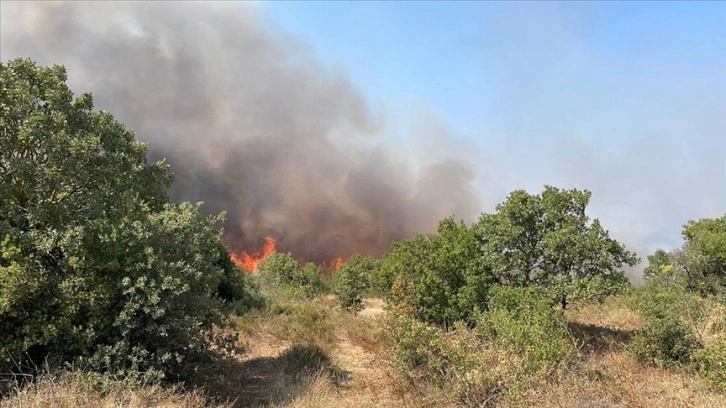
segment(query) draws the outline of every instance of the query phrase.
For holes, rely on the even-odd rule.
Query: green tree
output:
[[[378,262],[375,258],[358,255],[354,255],[346,260],[337,270],[334,276],[334,286],[336,295],[341,306],[349,310],[357,311],[362,308],[362,296],[364,292],[370,288],[371,277],[375,274],[378,268]]]
[[[682,248],[676,249],[669,252],[659,249],[652,255],[648,257],[649,265],[643,270],[646,282],[668,286],[677,285],[688,291],[697,291],[702,294],[725,293],[726,289],[726,214],[722,218],[693,220],[685,224],[682,232],[685,242]]]
[[[521,190],[513,191],[504,202],[498,205],[495,213],[482,215],[474,227],[483,246],[484,255],[502,285],[527,286],[533,284],[562,287],[561,301],[563,308],[567,306],[569,294],[601,297],[608,294],[628,283],[621,266],[626,265],[634,266],[639,259],[617,241],[612,239],[597,219],[590,220],[585,211],[591,197],[590,191],[577,189],[565,190],[547,186],[541,194],[533,195]],[[590,282],[599,288],[593,291]]]
[[[419,235],[411,239],[394,243],[392,251],[384,256],[381,265],[383,280],[391,282],[391,295],[393,303],[411,309],[418,319],[447,327],[459,320],[470,321],[476,310],[485,310],[488,291],[494,280],[487,265],[483,263],[480,245],[475,234],[462,222],[456,223],[452,217],[440,221],[437,234]]]
[[[263,281],[268,287],[285,290],[290,294],[295,296],[312,297],[324,291],[325,285],[320,276],[317,266],[312,263],[308,263],[302,268],[298,262],[290,253],[281,253],[274,250],[258,263],[256,269]]]
[[[723,294],[726,289],[726,214],[720,218],[693,220],[689,221],[683,228],[683,236],[686,241],[683,250],[690,253],[697,258],[698,268],[692,274],[691,279],[697,279],[704,290],[720,290]]]
[[[225,262],[228,256],[217,227],[222,218],[202,218],[196,205],[171,205],[165,192],[172,175],[165,162],[146,163],[146,146],[134,139],[134,134],[106,112],[94,112],[90,93],[75,98],[66,84],[66,71],[62,66],[40,67],[30,60],[18,59],[0,65],[0,280],[0,370],[17,369],[11,360],[39,364],[45,360],[57,363],[82,359],[95,368],[119,374],[139,373],[148,378],[189,376],[193,361],[210,358],[210,345],[221,352],[230,351],[228,339],[220,337],[213,328],[226,324],[227,306],[221,297],[224,280],[231,285],[235,269]],[[233,292],[224,294],[232,301]]]

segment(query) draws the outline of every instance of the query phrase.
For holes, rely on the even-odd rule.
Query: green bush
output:
[[[275,290],[278,295],[282,295],[290,297],[298,297],[311,298],[323,292],[327,288],[321,277],[318,269],[314,264],[310,263],[301,268],[299,264],[292,255],[273,251],[258,263],[256,268],[262,282],[267,286]]]
[[[377,262],[374,258],[355,255],[344,262],[336,271],[333,281],[336,295],[341,306],[348,310],[359,311],[362,307],[362,296],[364,292],[370,288],[371,277],[373,276],[377,268]]]
[[[577,356],[577,350],[572,341],[562,310],[556,310],[552,306],[558,295],[556,291],[535,287],[523,288],[500,287],[492,289],[488,311],[482,314],[476,330],[497,347],[510,351],[523,358],[528,372],[535,372],[543,369],[547,371],[561,371],[570,366]]]
[[[670,367],[686,365],[690,362],[693,351],[701,345],[691,328],[678,320],[670,319],[654,319],[647,321],[635,330],[628,348],[636,357],[639,361],[659,366]]]
[[[698,296],[689,292],[686,288],[675,285],[664,285],[660,282],[650,282],[643,287],[633,290],[629,298],[630,305],[644,320],[643,324],[635,330],[628,348],[636,357],[639,361],[660,366],[670,367],[681,366],[689,364],[693,351],[700,347],[699,334],[704,328],[708,318],[704,300]]]
[[[527,374],[522,368],[522,358],[508,351],[494,348],[473,330],[458,322],[448,332],[407,316],[397,316],[392,323],[389,336],[394,342],[394,351],[393,366],[413,389],[423,391],[441,405],[470,406],[492,406],[500,399],[516,395],[520,385],[526,380]]]
[[[434,327],[410,317],[404,316],[398,316],[392,330],[392,336],[395,340],[393,365],[398,371],[408,377],[410,381],[425,381],[440,385],[444,384],[449,372],[456,367],[464,364],[465,357],[447,344],[445,334],[440,328]]]
[[[722,335],[706,347],[701,349],[695,350],[693,354],[693,359],[695,366],[704,378],[707,385],[713,389],[720,391],[726,391],[726,335]]]
[[[229,256],[217,228],[221,217],[205,218],[192,204],[171,205],[165,192],[172,176],[165,162],[147,163],[145,145],[135,140],[133,133],[107,113],[94,112],[91,95],[85,94],[73,99],[63,67],[39,67],[29,60],[14,60],[0,66],[0,146],[1,179],[0,188],[0,371],[27,370],[30,365],[48,362],[52,367],[68,362],[122,376],[135,376],[143,380],[188,378],[196,366],[213,357],[212,353],[233,353],[233,338],[221,335],[218,328],[226,325],[228,308],[249,292],[244,281],[236,281],[236,271],[224,260]]]
[[[483,261],[480,251],[481,246],[473,232],[462,223],[457,223],[451,217],[440,221],[437,234],[419,235],[411,239],[395,242],[392,249],[381,261],[381,279],[390,290],[393,305],[400,308],[410,309],[416,317],[423,321],[447,327],[458,321],[470,321],[477,310],[485,310],[488,290],[494,282],[493,276]]]

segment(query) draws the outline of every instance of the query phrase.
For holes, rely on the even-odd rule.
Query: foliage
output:
[[[558,292],[551,289],[533,286],[528,288],[500,287],[492,289],[489,310],[482,315],[476,329],[496,346],[510,351],[522,357],[527,371],[533,373],[540,370],[551,371],[561,371],[568,367],[577,357],[577,351],[573,343],[562,311],[552,309],[553,299],[558,296]]]
[[[682,248],[673,250],[669,252],[659,249],[652,255],[648,257],[649,264],[644,271],[646,282],[667,286],[683,287],[690,291],[694,291],[704,295],[711,295],[726,296],[726,215],[720,218],[712,219],[705,218],[696,221],[692,220],[685,225],[682,232],[685,242]]]
[[[691,328],[679,320],[669,319],[648,320],[634,332],[632,340],[628,347],[634,354],[639,361],[661,366],[672,366],[685,365],[689,363],[693,352],[700,344]]]
[[[411,380],[415,379],[434,383],[439,385],[444,384],[447,377],[447,373],[455,367],[464,364],[465,355],[450,347],[446,340],[444,332],[439,328],[431,326],[416,319],[406,316],[398,316],[392,331],[392,336],[395,340],[393,364],[398,371],[409,375]]]
[[[723,334],[709,345],[702,349],[695,350],[693,354],[693,359],[695,363],[696,367],[703,376],[707,385],[716,390],[721,391],[726,391],[726,335]]]
[[[230,258],[225,256],[219,259],[218,265],[222,267],[224,272],[221,278],[218,291],[220,298],[228,302],[235,313],[242,314],[253,309],[262,309],[266,304],[265,298],[261,295],[259,285],[253,274],[243,270],[235,265]]]
[[[370,288],[371,277],[376,273],[378,264],[377,260],[371,257],[366,257],[358,255],[354,255],[345,261],[337,270],[334,277],[334,284],[335,292],[342,307],[348,310],[359,311],[362,307],[362,296],[365,291]]]
[[[686,241],[686,247],[690,248],[704,257],[704,266],[703,275],[707,277],[712,275],[722,279],[726,278],[726,213],[722,217],[711,219],[705,218],[697,221],[691,220],[684,226],[683,235]]]
[[[234,281],[234,269],[223,263],[228,256],[217,229],[220,217],[204,218],[192,204],[171,205],[165,192],[172,176],[165,162],[146,163],[146,146],[134,140],[133,133],[107,113],[93,111],[92,97],[86,93],[75,99],[67,85],[64,67],[39,67],[29,60],[14,60],[0,66],[0,146],[0,307],[0,370],[26,369],[23,365],[47,361],[52,364],[81,360],[84,365],[119,375],[136,375],[144,379],[188,377],[196,363],[210,357],[210,347],[221,353],[233,352],[232,339],[221,335],[216,328],[225,325],[229,303],[246,290],[243,282]]]
[[[492,214],[483,214],[473,228],[483,244],[485,256],[500,283],[515,286],[562,284],[578,279],[583,283],[599,276],[601,289],[608,289],[597,296],[601,298],[620,289],[624,280],[623,265],[636,265],[638,258],[617,241],[610,238],[597,219],[592,220],[584,213],[591,196],[591,192],[574,189],[564,190],[546,185],[544,191],[538,195],[532,195],[523,190],[513,191],[505,201],[497,206],[497,211]],[[562,301],[563,306],[567,305],[567,288],[565,285]],[[613,281],[612,286],[601,284],[605,281]]]
[[[285,291],[290,292],[293,297],[299,296],[304,297],[312,297],[321,293],[325,290],[325,284],[322,280],[318,269],[314,264],[310,263],[301,268],[296,259],[289,253],[285,254],[276,251],[272,251],[258,263],[256,269],[263,283],[270,287],[280,291]]]
[[[297,344],[322,346],[327,347],[331,345],[335,342],[335,327],[329,310],[310,304],[302,303],[304,304],[275,304],[269,309],[270,318],[275,321],[274,336],[281,340],[291,341]]]
[[[440,221],[437,234],[419,235],[411,239],[394,243],[392,251],[385,255],[381,264],[382,275],[392,287],[391,298],[394,305],[410,308],[419,319],[446,327],[460,320],[470,321],[476,310],[482,310],[486,307],[487,293],[493,281],[492,276],[480,257],[480,246],[473,232],[462,223],[456,223],[451,217]]]
[[[521,385],[527,381],[531,373],[527,373],[521,357],[507,350],[494,347],[474,330],[459,322],[446,331],[438,327],[429,325],[409,316],[398,315],[394,319],[390,327],[390,336],[394,341],[394,357],[392,361],[393,366],[409,385],[418,390],[425,389],[427,394],[434,394],[437,398],[457,406],[493,406],[496,402],[516,395]]]
[[[703,299],[681,287],[660,285],[659,283],[649,283],[644,287],[633,291],[630,297],[631,306],[644,319],[644,323],[636,329],[628,348],[641,361],[660,366],[676,366],[688,364],[693,351],[701,345],[701,334],[705,326],[707,316]]]

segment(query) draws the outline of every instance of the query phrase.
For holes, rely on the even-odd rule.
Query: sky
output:
[[[372,181],[366,181],[376,191],[407,190],[400,202],[414,205],[411,196],[436,202],[399,231],[407,231],[429,215],[461,209],[472,222],[479,212],[490,212],[515,188],[537,193],[546,184],[564,188],[587,188],[593,193],[589,214],[600,219],[604,227],[644,258],[657,247],[673,248],[681,245],[680,230],[686,220],[725,215],[726,205],[726,2],[279,2],[199,3],[195,12],[185,11],[189,3],[157,2],[152,13],[135,3],[118,3],[101,7],[84,2],[67,7],[94,10],[63,15],[73,23],[64,26],[51,6],[2,2],[0,57],[28,56],[69,65],[71,83],[93,90],[101,106],[113,95],[134,100],[124,87],[109,82],[112,75],[124,78],[136,63],[90,64],[106,40],[123,52],[148,51],[136,37],[167,38],[162,50],[169,61],[198,56],[206,66],[199,72],[214,71],[220,85],[194,82],[202,90],[213,87],[232,100],[249,91],[264,99],[268,93],[275,102],[270,109],[232,101],[225,108],[236,114],[254,112],[271,120],[250,122],[251,130],[276,133],[280,110],[288,117],[318,115],[322,119],[303,124],[327,135],[301,147],[325,145],[328,151],[307,153],[331,156],[330,149],[357,144],[353,151],[372,158],[380,148],[385,159],[359,166],[372,171],[368,178],[379,180],[388,168],[405,175],[383,189]],[[164,130],[140,120],[116,100],[112,110],[141,132]],[[412,181],[417,186],[409,192],[404,186],[407,172],[418,173],[446,162],[441,170],[461,177],[448,179],[435,171]],[[363,139],[334,138],[336,120],[353,123],[353,131],[370,135]],[[209,117],[220,135],[237,128],[220,126],[220,112]],[[463,186],[425,186],[427,180],[461,182]],[[323,160],[331,167],[347,165],[354,159],[342,156],[337,161]],[[469,187],[476,197],[476,212],[469,212]],[[436,194],[458,195],[463,199],[437,200]],[[402,204],[381,219],[395,219]],[[61,38],[46,26],[73,34]],[[363,208],[369,218],[380,203]],[[214,39],[215,44],[197,44],[196,38]],[[173,43],[174,32],[190,28]],[[121,25],[127,32],[99,27]],[[347,105],[336,114],[338,99]],[[236,76],[234,64],[240,64],[242,72]],[[223,15],[201,12],[221,9]],[[47,15],[38,18],[41,7]],[[316,99],[322,101],[315,113]]]
[[[544,183],[592,189],[594,211],[615,224],[622,234],[642,247],[680,246],[680,227],[687,219],[723,215],[726,209],[726,2],[509,2],[260,2],[269,22],[305,39],[322,62],[345,70],[373,104],[387,106],[405,127],[433,113],[441,124],[477,147],[497,181],[482,173],[479,187],[484,205],[490,208],[512,189],[521,187],[536,192]]]

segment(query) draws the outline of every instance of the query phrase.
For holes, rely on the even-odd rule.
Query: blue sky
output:
[[[330,66],[342,66],[373,104],[420,104],[432,106],[459,132],[470,135],[485,131],[491,124],[498,102],[514,87],[537,85],[556,100],[562,86],[593,87],[592,79],[600,80],[599,96],[607,98],[618,92],[617,84],[639,81],[642,85],[669,88],[678,85],[663,83],[695,76],[722,73],[726,68],[726,3],[715,2],[695,3],[662,2],[624,3],[591,2],[573,3],[417,2],[260,2],[260,6],[269,18],[270,23],[300,36],[310,44],[319,58]],[[527,86],[525,92],[535,91]]]
[[[510,189],[523,187],[536,191],[543,183],[588,188],[594,191],[593,206],[596,214],[622,225],[623,234],[637,236],[642,246],[678,245],[680,225],[689,218],[717,216],[726,211],[726,172],[723,164],[726,151],[726,2],[597,2],[531,3],[455,2],[259,2],[270,25],[301,37],[327,66],[344,70],[367,98],[372,107],[385,106],[389,117],[403,118],[408,125],[421,119],[421,112],[433,113],[454,134],[469,141],[487,163],[481,173],[496,174],[497,181],[479,179],[483,200],[490,208]],[[501,188],[487,190],[494,183]]]

